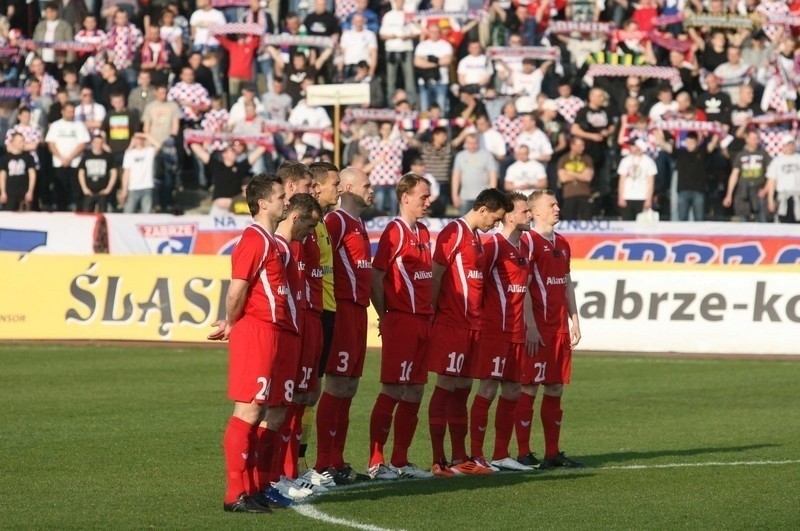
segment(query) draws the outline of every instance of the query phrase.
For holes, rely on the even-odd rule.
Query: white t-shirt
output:
[[[792,155],[781,154],[774,158],[768,166],[766,175],[767,179],[776,180],[775,189],[777,193],[800,193],[800,153],[796,153]]]
[[[512,71],[512,90],[515,95],[527,95],[536,98],[541,92],[541,88],[544,75],[541,70],[537,68],[529,74],[524,73],[521,69],[517,72]]]
[[[444,57],[453,55],[453,49],[449,42],[439,38],[437,41],[425,40],[420,42],[415,49],[414,55],[426,58],[429,56],[434,56],[440,59]],[[440,67],[440,84],[449,84],[449,67]]]
[[[538,159],[543,156],[552,155],[553,149],[549,139],[544,132],[537,128],[534,132],[521,132],[516,141],[515,148],[525,144],[529,149],[529,155],[531,159]]]
[[[678,108],[678,105],[676,101],[673,101],[668,104],[658,101],[651,108],[648,115],[649,119],[653,121],[660,121],[664,114],[669,112],[672,113],[677,112]]]
[[[526,162],[516,161],[508,167],[505,177],[505,182],[513,185],[515,190],[526,195],[530,195],[538,186],[541,179],[547,180],[546,169],[542,164],[534,160],[530,160]]]
[[[45,34],[43,40],[46,42],[55,42],[55,33],[59,20],[53,21],[46,21],[46,25]],[[41,48],[41,57],[44,62],[50,63],[55,62],[55,50],[52,48]]]
[[[483,133],[479,133],[479,144],[482,149],[485,149],[498,158],[502,158],[507,154],[505,141],[502,135],[494,129],[490,129]]]
[[[195,28],[195,32],[193,42],[195,46],[200,45],[219,46],[219,42],[214,37],[209,34],[209,29],[212,25],[221,24],[225,24],[226,20],[224,14],[220,11],[213,8],[207,11],[200,9],[194,11],[190,18],[190,26]]]
[[[477,56],[467,55],[458,63],[457,72],[459,76],[464,76],[464,85],[475,84],[483,85],[490,79],[494,72],[491,61],[484,55],[482,54]]]
[[[74,121],[68,121],[60,119],[50,125],[47,134],[45,138],[45,142],[53,142],[60,153],[66,155],[71,153],[81,144],[85,144],[90,142],[90,136],[86,127],[83,123]],[[63,167],[62,162],[60,157],[53,155],[53,167],[59,168]],[[79,166],[81,157],[77,156],[70,162],[70,167],[75,168]]]
[[[385,14],[382,19],[379,32],[381,36],[395,35],[416,36],[419,32],[414,25],[408,22],[404,11],[392,10]],[[400,39],[392,38],[385,41],[385,50],[387,53],[392,52],[412,52],[414,48],[413,40],[409,39]]]
[[[343,50],[344,65],[354,65],[363,60],[369,62],[369,51],[372,49],[377,49],[377,40],[375,34],[371,31],[365,29],[361,31],[349,30],[343,31],[340,41],[340,45]]]
[[[306,104],[305,99],[299,101],[292,111],[289,117],[288,122],[293,125],[300,126],[306,126],[312,128],[326,128],[332,126],[330,118],[323,107],[311,107]],[[319,150],[322,146],[322,135],[315,133],[304,133],[302,136],[302,142]]]
[[[75,107],[75,120],[80,122],[95,121],[102,122],[106,115],[106,108],[96,102],[92,104],[80,104]]]
[[[123,169],[130,169],[130,174],[128,186],[128,191],[152,189],[154,186],[154,162],[156,154],[155,147],[149,146],[139,149],[131,149],[125,152],[123,162]]]
[[[623,190],[623,198],[626,200],[643,201],[647,199],[648,189],[648,176],[655,176],[657,173],[657,168],[653,159],[646,155],[631,155],[624,156],[618,166],[618,175],[626,177]]]

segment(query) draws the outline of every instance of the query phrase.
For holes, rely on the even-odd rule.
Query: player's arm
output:
[[[433,262],[432,269],[433,276],[432,278],[433,282],[432,287],[432,305],[434,312],[436,312],[438,296],[440,291],[442,279],[446,271],[446,266],[445,266],[434,260]]]
[[[570,332],[571,346],[574,348],[579,343],[581,336],[578,311],[576,301],[574,285],[571,279],[571,275],[567,273],[567,283],[566,287],[567,291],[567,297],[568,313],[572,324]]]
[[[371,292],[370,297],[378,317],[380,329],[380,323],[386,311],[385,306],[385,296],[383,283],[386,275],[386,271],[379,269],[373,267],[371,275]]]
[[[534,357],[536,356],[540,345],[545,346],[536,324],[533,312],[532,294],[531,294],[529,289],[527,294],[524,298],[524,315],[526,326],[526,343],[528,355]],[[529,286],[531,280],[529,276],[528,284]]]
[[[224,341],[229,339],[230,332],[234,324],[241,318],[249,288],[249,284],[246,280],[240,279],[231,279],[226,298],[226,319],[215,322],[211,325],[217,329],[206,337],[210,340],[220,340]]]

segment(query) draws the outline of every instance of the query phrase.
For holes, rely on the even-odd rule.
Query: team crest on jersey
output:
[[[197,224],[145,224],[143,225],[138,225],[138,229],[150,252],[156,254],[191,254],[193,250],[197,236]]]

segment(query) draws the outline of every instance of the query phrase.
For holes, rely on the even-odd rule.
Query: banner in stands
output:
[[[563,221],[556,229],[568,237],[574,258],[581,259],[671,263],[730,264],[794,264],[800,262],[800,226],[750,223],[647,223],[604,221]],[[110,254],[230,254],[242,231],[252,220],[247,216],[188,216],[111,214],[106,216],[108,226],[109,250]],[[366,222],[374,252],[382,232],[392,217],[377,217]],[[433,241],[450,219],[429,218],[423,221],[429,226]]]
[[[662,264],[628,264],[619,262],[575,261],[573,271],[583,336],[580,350],[736,354],[800,354],[800,278],[794,266],[732,267]],[[212,323],[225,315],[224,303],[230,276],[230,258],[215,256],[95,256],[91,257],[27,255],[0,253],[0,267],[13,282],[0,283],[0,340],[137,340],[205,342]],[[380,347],[375,315],[370,309],[369,346]],[[46,299],[32,295],[46,293]]]
[[[23,253],[69,254],[88,255],[95,253],[95,244],[101,216],[88,214],[84,215],[69,213],[44,213],[32,212],[24,213],[0,212],[0,251],[7,251]]]

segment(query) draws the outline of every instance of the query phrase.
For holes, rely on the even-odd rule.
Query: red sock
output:
[[[407,402],[400,400],[395,417],[393,451],[391,461],[392,465],[399,468],[408,465],[408,451],[413,440],[418,422],[418,414],[420,407],[420,403]]]
[[[348,398],[339,398],[339,404],[337,420],[336,434],[333,441],[333,447],[331,456],[333,465],[337,469],[345,466],[344,453],[349,425],[349,414],[352,401],[352,397]]]
[[[514,425],[514,417],[517,401],[505,399],[501,395],[498,400],[495,422],[495,442],[493,460],[499,460],[510,456],[509,451],[509,445],[513,431]]]
[[[300,404],[292,403],[287,412],[287,420],[290,437],[286,451],[284,452],[283,473],[286,477],[294,479],[299,476],[298,463],[299,447],[302,434],[302,418],[305,410],[305,406]]]
[[[560,405],[561,401],[561,397],[544,395],[542,399],[541,414],[541,419],[543,427],[545,442],[545,458],[550,459],[557,457],[559,450],[559,444],[560,430],[563,413]]]
[[[387,441],[391,427],[393,414],[398,401],[388,395],[381,393],[377,398],[371,414],[370,423],[370,454],[369,467],[384,463],[384,459],[383,448]]]
[[[317,409],[316,421],[317,441],[317,459],[315,467],[316,472],[321,472],[332,466],[331,458],[331,454],[333,447],[333,439],[336,434],[336,418],[338,407],[338,398],[323,391]]]
[[[246,468],[243,479],[246,494],[257,494],[256,467],[256,458],[258,451],[258,437],[258,424],[252,425],[248,437],[248,457],[246,461]]]
[[[448,403],[447,410],[447,421],[450,433],[452,449],[452,458],[453,462],[462,462],[467,460],[469,456],[467,455],[465,441],[468,430],[468,424],[467,403],[471,388],[456,388],[452,394]]]
[[[535,396],[522,392],[519,397],[515,411],[514,425],[518,447],[518,456],[522,457],[531,453],[530,443],[531,429]]]
[[[225,457],[225,465],[227,480],[227,484],[224,503],[233,503],[243,493],[247,492],[244,483],[244,477],[250,450],[249,437],[252,426],[240,418],[232,416],[229,420],[223,438],[223,446]]]
[[[452,395],[452,392],[437,386],[434,390],[429,405],[429,426],[432,448],[433,458],[433,462],[437,462],[441,460],[446,460],[444,445],[444,441],[447,428],[447,404]]]
[[[486,430],[488,423],[489,409],[491,405],[491,401],[483,396],[476,394],[471,408],[470,419],[470,430],[471,452],[473,458],[484,457],[483,446]]]

